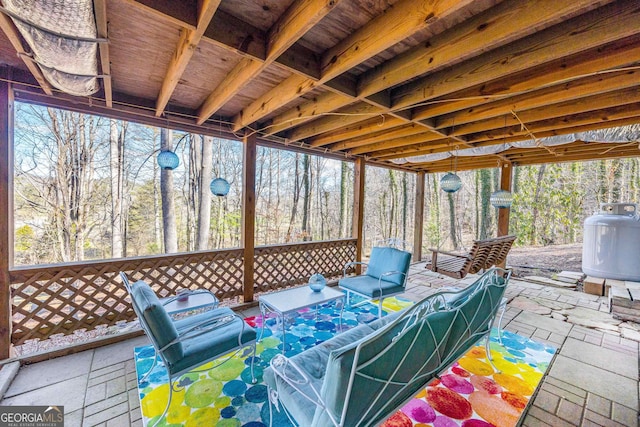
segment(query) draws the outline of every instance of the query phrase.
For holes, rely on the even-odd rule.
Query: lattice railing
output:
[[[357,239],[344,239],[340,240],[315,242],[307,242],[291,244],[255,247],[254,268],[254,288],[256,292],[266,292],[300,284],[306,283],[311,275],[315,273],[321,273],[329,280],[336,279],[342,276],[344,265],[349,262],[355,261]]]
[[[77,330],[91,330],[100,325],[113,325],[120,321],[129,321],[135,318],[125,289],[118,276],[119,271],[125,271],[132,280],[146,280],[160,296],[172,295],[178,287],[210,289],[221,300],[231,300],[242,295],[243,281],[243,249],[231,249],[149,257],[131,258],[109,261],[73,263],[52,266],[26,267],[15,268],[10,271],[12,294],[12,344],[19,345],[30,339],[46,339],[55,334],[70,334]]]

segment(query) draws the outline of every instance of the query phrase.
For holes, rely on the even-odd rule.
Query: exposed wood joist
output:
[[[373,117],[371,119],[352,125],[341,128],[333,132],[328,132],[322,135],[307,139],[307,143],[313,146],[324,146],[334,144],[331,149],[343,149],[341,148],[333,148],[343,141],[359,137],[362,135],[378,132],[406,125],[404,120],[394,117],[385,118],[379,117]]]
[[[618,112],[613,111],[584,113],[577,117],[573,117],[570,124],[562,118],[550,120],[534,124],[528,126],[530,132],[534,134],[536,138],[542,138],[619,126],[624,126],[640,122],[640,106],[634,106],[620,107]],[[438,141],[434,141],[382,152],[376,154],[376,158],[380,160],[387,160],[445,152],[451,149],[449,145]],[[507,132],[503,131],[499,134],[491,135],[478,135],[472,144],[478,147],[531,139],[530,135],[526,132],[509,129]]]
[[[576,1],[564,0],[552,8],[547,7],[546,0],[529,1],[522,0],[505,2],[441,34],[397,57],[384,63],[360,76],[358,80],[358,98],[363,99],[419,76],[454,64],[524,36],[536,30],[555,23],[562,17],[572,16],[595,7],[594,3],[586,0]],[[295,113],[289,112],[273,119],[273,134],[314,118],[308,115],[294,123],[287,121],[287,116]],[[336,106],[335,109],[345,106],[349,102],[345,99],[345,104]],[[303,104],[303,109],[312,109],[309,105]]]
[[[101,69],[105,102],[106,106],[110,108],[113,106],[113,95],[110,66],[109,51],[108,43],[101,42],[103,43],[99,43],[99,50]],[[106,0],[93,0],[97,34],[98,38],[108,39],[107,13],[106,4]]]
[[[196,29],[182,28],[181,31],[179,41],[164,78],[156,103],[156,116],[161,116],[189,62],[193,55],[195,50],[217,9],[222,0],[200,0],[198,14]]]
[[[212,92],[199,109],[197,123],[201,124],[206,120],[228,101],[232,96],[236,94],[248,83],[279,57],[333,8],[340,0],[305,0],[294,2],[272,27],[266,36],[265,50],[266,54],[265,60],[260,62],[250,59],[242,60],[229,74],[234,78],[227,78]],[[296,78],[305,79],[304,77],[296,76]]]
[[[414,123],[410,123],[390,130],[380,130],[377,132],[366,135],[362,137],[357,137],[330,145],[329,148],[333,150],[339,150],[356,149],[354,148],[369,146],[376,143],[389,141],[398,138],[425,133],[425,129],[422,127]],[[441,136],[438,134],[434,133],[434,136],[439,137]]]
[[[239,129],[259,120],[297,98],[320,84],[324,83],[348,71],[353,67],[410,36],[434,22],[467,7],[471,0],[458,1],[452,0],[426,1],[403,0],[392,6],[383,14],[375,18],[323,54],[320,61],[321,71],[321,77],[317,82],[307,81],[299,78],[291,79],[264,94],[248,106],[234,118],[234,129]]]
[[[9,17],[2,13],[0,13],[0,27],[5,34],[18,55],[23,61],[29,71],[38,83],[43,92],[49,95],[53,94],[51,86],[45,78],[37,65],[30,58],[30,54],[25,51],[22,43],[22,39],[16,27]]]
[[[623,38],[640,33],[640,26],[636,25],[640,17],[640,11],[632,1],[613,4],[585,14],[564,23],[540,32],[533,38],[525,38],[449,69],[444,70],[411,83],[393,92],[392,96],[394,108],[408,108],[441,96],[507,76],[511,74]]]

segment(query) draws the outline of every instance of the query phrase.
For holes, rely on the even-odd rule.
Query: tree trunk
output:
[[[164,245],[165,253],[174,253],[178,252],[175,212],[173,175],[171,170],[166,170],[162,169],[160,175],[161,195],[164,238]],[[161,131],[161,143],[160,141],[161,150],[172,150],[172,130],[162,128]]]
[[[408,174],[403,172],[402,187],[402,195],[403,201],[402,206],[403,204],[402,213],[402,240],[407,241],[407,227],[408,205]]]
[[[211,192],[209,187],[212,180],[213,146],[213,137],[209,136],[202,136],[202,144],[201,169],[199,187],[199,206],[197,226],[197,239],[196,250],[204,250],[208,249],[210,234],[211,208]]]
[[[120,258],[125,256],[123,248],[123,211],[122,207],[123,195],[123,185],[124,161],[123,157],[124,147],[124,139],[119,137],[118,124],[116,120],[110,118],[110,164],[111,186],[111,249],[111,258]]]
[[[487,169],[482,169],[480,172],[480,181],[481,203],[481,222],[479,235],[481,240],[487,239],[490,234],[491,225],[490,198],[492,185],[491,180],[491,171]]]
[[[531,227],[530,243],[534,246],[537,242],[536,225],[538,214],[538,206],[539,200],[542,184],[543,179],[546,168],[546,164],[542,164],[539,168],[536,184],[533,202],[532,222]]]
[[[311,178],[310,155],[305,154],[303,157],[303,178],[302,182],[303,192],[303,212],[302,223],[303,241],[308,241],[312,240],[311,235],[310,203],[311,201]]]
[[[339,235],[342,239],[348,235],[348,214],[347,209],[348,187],[348,166],[347,162],[341,162],[341,168],[340,191],[340,205],[339,222],[340,228]]]
[[[459,245],[457,238],[456,217],[455,212],[455,208],[454,197],[453,193],[447,193],[448,202],[449,208],[450,235],[452,245],[454,249],[458,249]]]
[[[388,170],[389,175],[390,189],[390,210],[388,218],[388,223],[389,227],[388,232],[388,238],[391,238],[395,236],[394,229],[395,217],[396,203],[397,185],[395,177],[395,172],[392,168]]]
[[[297,207],[299,199],[300,194],[299,165],[299,154],[296,152],[294,160],[295,165],[294,170],[294,183],[293,200],[290,219],[285,242],[290,242],[292,238],[292,234],[296,216],[297,214]]]

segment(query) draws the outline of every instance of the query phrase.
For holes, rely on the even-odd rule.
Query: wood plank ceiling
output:
[[[640,123],[640,3],[636,0],[613,1],[573,0],[218,0],[94,0],[98,33],[110,41],[100,46],[99,59],[103,76],[103,92],[89,102],[116,110],[137,104],[161,118],[176,114],[207,131],[223,120],[225,129],[238,135],[256,131],[263,140],[291,146],[299,146],[347,157],[364,156],[369,163],[429,172],[449,170],[451,160],[400,163],[404,158]],[[513,148],[497,154],[462,157],[457,161],[458,169],[493,167],[499,162],[530,164],[640,155],[639,145],[577,142],[557,147]],[[0,14],[0,63],[29,75],[41,92],[60,98],[29,60],[16,61],[15,51],[22,55],[26,49],[10,20]]]

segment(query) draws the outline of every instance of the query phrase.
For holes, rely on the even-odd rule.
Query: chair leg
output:
[[[507,299],[503,298],[500,305],[501,313],[498,322],[498,339],[501,345],[504,346],[503,342],[502,341],[502,322],[506,309],[506,305]]]
[[[251,380],[252,384],[256,384],[258,382],[256,378],[255,379],[254,366],[255,358],[257,357],[256,353],[257,351],[256,342],[254,342],[253,345],[253,350],[251,363],[250,367],[251,373]]]
[[[151,373],[155,367],[157,363],[158,355],[154,348],[154,359],[151,367],[150,368],[143,376],[138,382],[140,384],[146,380],[147,378]]]
[[[381,318],[382,316],[382,305],[384,297],[383,299],[382,295],[379,299],[378,308],[378,318]]]

